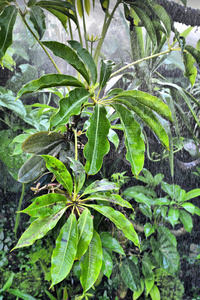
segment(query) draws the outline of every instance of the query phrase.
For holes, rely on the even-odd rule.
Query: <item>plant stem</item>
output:
[[[75,128],[73,131],[74,132],[75,142],[75,160],[78,160],[78,149],[77,144],[78,146],[77,139],[77,132]]]
[[[84,35],[86,48],[88,51],[88,46],[87,35],[87,31],[86,27],[85,16],[83,4],[83,0],[81,2],[83,17],[83,23]]]
[[[22,190],[19,202],[17,211],[20,211],[21,209],[22,202],[24,197],[26,185],[25,183],[22,183]],[[20,213],[18,213],[16,217],[15,226],[14,231],[16,237],[18,226],[19,226],[20,218]]]

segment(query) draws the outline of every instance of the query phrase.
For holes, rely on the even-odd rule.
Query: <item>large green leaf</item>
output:
[[[69,86],[80,87],[84,87],[84,85],[78,80],[74,77],[69,75],[57,74],[48,74],[42,76],[38,79],[32,81],[23,86],[20,90],[17,95],[17,98],[20,98],[23,94],[35,92],[41,90],[45,88],[61,86]]]
[[[90,243],[87,251],[84,256],[82,261],[81,262],[81,269],[82,271],[80,279],[81,284],[83,288],[83,292],[85,293],[87,291],[93,286],[97,279],[99,275],[102,265],[102,250],[101,241],[99,236],[97,232],[94,229],[93,237]]]
[[[194,58],[199,66],[200,66],[200,50],[195,49],[194,47],[190,45],[186,45],[185,47],[185,51],[186,49]]]
[[[55,145],[54,144],[49,147],[44,148],[43,150],[36,153],[23,164],[18,173],[18,181],[22,183],[25,183],[30,182],[36,179],[37,178],[45,171],[46,167],[45,162],[41,156],[38,155],[44,154],[53,155],[57,155],[60,151],[62,146],[61,144]]]
[[[42,38],[45,32],[46,28],[45,19],[45,15],[43,11],[40,7],[36,7],[34,6],[30,8],[30,20],[31,20],[33,24],[35,29],[37,32],[39,36],[39,39],[43,39]]]
[[[170,37],[171,31],[171,21],[169,16],[165,10],[161,5],[155,5],[154,4],[153,9],[159,18],[162,23],[163,23],[165,27],[167,32],[167,36]]]
[[[155,283],[150,291],[150,293],[152,300],[160,300],[161,299],[160,292],[157,286],[156,287]]]
[[[40,239],[49,231],[56,226],[57,223],[64,213],[66,211],[67,207],[64,207],[58,212],[54,214],[44,217],[40,217],[31,223],[31,224],[27,229],[22,235],[19,240],[17,244],[13,249],[19,248],[32,245],[36,240]]]
[[[12,35],[13,29],[16,19],[18,10],[17,10],[16,6],[10,5],[5,8],[0,17],[0,58],[0,62],[1,62],[9,46],[10,47],[12,44]]]
[[[180,219],[183,224],[185,229],[187,230],[185,231],[191,232],[191,231],[193,227],[193,222],[192,218],[190,214],[184,210],[181,210],[180,213]]]
[[[170,223],[171,223],[173,227],[178,223],[179,215],[179,210],[172,206],[172,208],[171,206],[168,212],[168,219]]]
[[[110,278],[112,272],[113,266],[113,262],[110,254],[103,248],[103,256],[102,267],[101,272],[102,270],[103,274],[109,278]]]
[[[110,60],[101,60],[101,66],[100,75],[99,84],[99,88],[103,88],[106,84],[109,79],[112,72],[112,67],[113,69],[114,62],[113,62]]]
[[[138,267],[133,261],[126,258],[124,258],[121,263],[119,268],[120,270],[121,276],[126,285],[134,292],[140,289],[140,274],[138,268]]]
[[[119,205],[122,207],[124,207],[128,208],[133,209],[132,205],[127,201],[123,199],[122,198],[120,195],[116,194],[112,194],[107,196],[106,194],[106,196],[101,194],[94,194],[88,197],[87,198],[87,202],[88,200],[90,201],[97,200],[109,202]]]
[[[140,247],[139,240],[138,236],[133,227],[132,223],[120,212],[110,207],[106,206],[101,206],[97,205],[87,204],[87,207],[90,207],[94,209],[104,216],[109,219],[115,224],[118,229],[122,230],[125,236],[130,240],[138,247]]]
[[[93,219],[92,219],[90,211],[86,208],[81,215],[78,220],[78,233],[79,233],[77,250],[76,257],[78,259],[79,259],[84,255],[87,250],[92,238],[93,234]]]
[[[138,175],[141,171],[143,169],[144,161],[144,155],[145,147],[144,142],[141,136],[141,129],[140,125],[136,122],[132,113],[132,112],[122,105],[120,104],[112,104],[113,107],[117,112],[120,118],[121,123],[123,128],[125,139],[125,144],[127,151],[126,158],[131,164],[133,174]]]
[[[145,279],[152,280],[154,278],[154,274],[152,270],[153,268],[152,261],[151,263],[151,258],[147,252],[145,252],[143,257],[142,260],[142,272],[145,278]]]
[[[58,19],[59,19],[59,20],[63,26],[66,31],[67,29],[67,24],[69,13],[67,9],[63,8],[62,11],[60,8],[59,11],[57,9],[53,9],[49,7],[50,8],[45,8]],[[70,14],[70,16],[74,16],[72,15]],[[75,22],[76,24],[76,20],[75,18]]]
[[[52,282],[51,287],[56,284],[60,282],[67,276],[71,269],[76,255],[78,239],[78,235],[77,222],[76,218],[74,214],[71,214],[67,221],[61,229],[60,233],[56,241],[56,246],[54,250],[52,255],[51,266],[51,272]]]
[[[105,107],[98,104],[96,104],[95,107],[94,112],[91,117],[90,120],[90,125],[88,129],[86,134],[88,139],[88,143],[85,145],[84,150],[84,155],[86,159],[85,169],[88,174],[89,175],[93,175],[97,173],[100,169],[102,165],[103,159],[104,156],[109,152],[110,146],[109,141],[108,143],[107,136],[110,128],[110,124],[106,116],[107,113]]]
[[[61,161],[54,157],[49,155],[41,155],[43,158],[45,160],[47,169],[55,175],[56,179],[59,183],[63,185],[63,186],[71,196],[73,188],[73,183],[71,175],[64,164]]]
[[[82,188],[85,181],[85,177],[86,177],[85,171],[83,165],[78,161],[70,157],[68,157],[69,161],[71,162],[70,167],[73,171],[74,178],[74,182],[76,189],[75,189],[77,194],[81,189]]]
[[[9,92],[0,94],[0,106],[5,107],[13,111],[18,114],[22,118],[26,116],[26,111],[25,107],[21,101],[21,100],[17,99],[19,100],[15,101],[15,97]]]
[[[83,48],[79,42],[75,41],[68,41],[68,42],[73,49],[77,51],[77,53],[79,56],[83,61],[88,68],[88,69],[91,74],[92,80],[94,85],[96,83],[97,79],[97,70],[96,65],[94,61],[92,56],[91,55],[87,50]]]
[[[125,255],[124,251],[122,247],[117,240],[113,237],[112,236],[109,232],[101,232],[100,236],[102,244],[102,248],[103,247],[109,251],[113,251],[118,253],[122,255]]]
[[[59,102],[59,109],[57,113],[50,119],[50,125],[51,127],[55,127],[60,125],[64,125],[68,122],[70,117],[76,115],[80,114],[81,107],[87,100],[90,94],[89,93],[86,89],[82,88],[78,88],[69,92],[69,96],[65,98],[62,98]]]
[[[185,198],[184,200],[187,201],[193,198],[195,198],[199,196],[200,196],[200,189],[194,189],[186,193]]]
[[[176,248],[177,244],[175,236],[170,232],[170,230],[165,227],[160,226],[157,230],[158,230],[157,242],[152,236],[151,239],[151,243],[154,255],[156,259],[162,268],[170,274],[174,274],[177,270],[179,266],[179,255]]]
[[[37,153],[38,151],[42,151],[44,148],[58,145],[58,144],[63,142],[66,141],[65,137],[62,135],[56,132],[41,131],[30,136],[23,142],[22,147],[23,152],[30,153]]]
[[[44,41],[46,42],[42,42],[44,46],[48,47],[54,54],[55,55],[65,60],[66,61],[73,67],[84,77],[88,84],[90,83],[90,78],[88,73],[83,62],[80,59],[76,53],[76,52],[66,45],[59,42],[53,41]]]
[[[195,64],[196,60],[194,58],[190,53],[184,52],[183,53],[183,61],[185,66],[185,70],[184,75],[185,76],[190,79],[191,86],[193,86],[195,82],[197,74],[197,69],[194,64]]]
[[[106,179],[101,179],[103,180],[99,180],[95,181],[88,186],[84,191],[83,195],[105,191],[118,190],[117,184],[112,182],[110,182]]]
[[[67,199],[64,195],[59,194],[55,193],[52,193],[44,195],[36,198],[34,202],[25,209],[20,212],[22,212],[27,214],[32,217],[42,217],[57,213],[60,210],[66,205]]]

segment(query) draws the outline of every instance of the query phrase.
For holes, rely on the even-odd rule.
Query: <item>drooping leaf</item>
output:
[[[51,272],[52,282],[51,287],[56,284],[60,282],[67,276],[71,269],[76,255],[78,239],[78,235],[77,222],[76,218],[74,214],[71,214],[67,221],[61,229],[60,233],[56,241],[56,246],[54,250],[52,255],[51,266]]]
[[[61,161],[54,157],[49,155],[41,155],[43,158],[45,160],[47,169],[55,175],[57,181],[63,185],[63,186],[71,196],[73,188],[73,183],[71,175],[65,166]]]
[[[56,146],[56,145],[65,141],[65,137],[62,135],[56,132],[52,132],[44,131],[43,132],[39,132],[34,134],[30,136],[23,142],[22,147],[23,152],[30,153],[35,153],[42,150],[47,147]]]
[[[112,72],[112,69],[114,65],[114,64],[115,63],[110,60],[101,60],[101,68],[100,72],[99,87],[100,89],[104,87],[109,79]]]
[[[83,0],[77,0],[77,4],[76,2],[77,6],[77,10],[80,17],[81,19],[83,16]]]
[[[36,198],[34,202],[25,209],[20,212],[25,213],[32,217],[43,217],[48,216],[48,215],[57,213],[60,210],[65,206],[67,202],[67,198],[63,195],[56,193],[52,193],[44,195]]]
[[[119,138],[117,134],[114,130],[110,128],[109,130],[108,137],[109,141],[113,143],[116,149],[118,148],[119,144]]]
[[[103,248],[103,253],[102,268],[101,270],[106,277],[107,275],[107,278],[110,278],[112,272],[113,266],[113,262],[110,254]]]
[[[40,239],[49,231],[56,226],[57,223],[64,213],[67,208],[68,207],[64,207],[58,212],[54,214],[44,217],[40,217],[31,223],[31,224],[27,229],[22,235],[17,244],[13,249],[19,248],[32,245],[36,240]]]
[[[109,141],[108,143],[107,136],[110,128],[110,124],[106,116],[107,113],[105,107],[98,104],[96,104],[95,107],[94,112],[91,117],[90,120],[90,125],[87,131],[86,135],[88,139],[88,143],[85,145],[84,150],[84,155],[86,159],[85,170],[88,174],[89,175],[93,175],[97,173],[100,169],[102,165],[103,161],[103,157],[109,152],[110,146]]]
[[[68,41],[68,42],[73,49],[77,51],[77,53],[79,56],[83,61],[88,68],[88,69],[91,74],[92,80],[94,85],[96,83],[97,79],[97,70],[96,65],[94,61],[92,56],[91,55],[86,49],[82,47],[80,43],[76,41]]]
[[[127,151],[126,158],[131,164],[133,174],[138,175],[141,171],[143,167],[144,163],[144,155],[145,147],[144,142],[141,136],[141,129],[140,125],[136,122],[132,113],[127,108],[122,105],[118,104],[112,104],[113,107],[117,112],[120,118],[121,124],[122,124],[125,138],[125,144]]]
[[[45,171],[46,167],[45,162],[41,156],[38,155],[45,154],[52,155],[56,156],[60,151],[62,147],[61,143],[57,145],[52,145],[49,147],[44,148],[42,151],[36,153],[23,164],[18,173],[18,181],[22,183],[25,183],[30,182],[36,179],[37,178]]]
[[[132,223],[120,212],[110,207],[106,206],[101,206],[97,205],[87,204],[87,206],[92,208],[94,209],[104,216],[109,219],[115,224],[118,229],[122,230],[125,236],[130,240],[138,247],[140,247],[138,236],[133,227]]]
[[[196,61],[199,67],[200,65],[200,50],[196,49],[192,46],[190,45],[186,45],[185,47],[185,51],[186,50],[193,56]]]
[[[17,98],[20,98],[23,94],[35,92],[41,90],[45,88],[61,86],[66,86],[83,87],[84,85],[78,80],[74,77],[69,75],[57,74],[49,74],[41,76],[39,79],[37,79],[32,81],[23,86],[20,90],[17,95]]]
[[[109,202],[119,205],[122,207],[127,207],[125,208],[133,209],[132,205],[127,201],[123,199],[122,198],[121,196],[117,194],[113,194],[106,196],[105,196],[101,194],[94,194],[88,197],[87,198],[87,202],[88,200],[90,201],[97,200]]]
[[[12,5],[10,5],[6,7],[5,8],[1,15],[0,20],[0,37],[1,35],[0,42],[0,62],[1,62],[7,50],[12,44],[12,37],[13,29],[16,19],[18,10],[17,10],[16,6]]]
[[[101,179],[103,180],[98,180],[90,184],[84,191],[83,195],[85,195],[98,192],[107,191],[118,190],[117,184],[113,182],[110,182],[106,179]]]
[[[154,275],[153,270],[152,272],[153,266],[151,261],[151,257],[147,254],[149,253],[145,252],[143,257],[142,260],[142,272],[145,278],[146,279],[150,280],[154,279]]]
[[[68,16],[72,18],[70,19],[73,19],[73,22],[74,20],[76,24],[76,20],[71,13],[70,15],[67,9],[63,9],[58,11],[57,9],[47,8],[46,9],[58,19],[59,19],[59,20],[63,26],[65,30],[67,30],[67,26]]]
[[[142,276],[140,279],[140,288],[136,291],[134,291],[133,298],[133,300],[135,300],[139,299],[139,298],[142,294],[144,291],[144,280]]]
[[[59,109],[56,114],[51,117],[50,122],[50,126],[53,127],[64,125],[68,123],[69,119],[71,116],[80,114],[81,107],[87,100],[90,94],[89,93],[86,89],[82,88],[77,88],[69,92],[69,96],[65,98],[62,98],[59,102]]]
[[[21,101],[21,100],[17,99],[19,100],[15,101],[15,97],[11,94],[8,92],[9,93],[1,94],[0,92],[0,106],[5,107],[13,111],[18,114],[22,118],[26,116],[26,111],[25,107]]]
[[[180,219],[183,225],[186,230],[186,231],[191,232],[191,231],[193,227],[193,222],[192,218],[190,214],[184,210],[181,210],[180,213]]]
[[[157,286],[156,287],[155,283],[150,291],[150,293],[152,300],[160,300],[161,299],[160,294],[160,292]]]
[[[88,15],[89,17],[90,11],[90,0],[84,0],[84,3],[86,12]]]
[[[113,237],[112,236],[109,232],[101,232],[100,236],[102,244],[102,248],[103,247],[108,250],[111,251],[113,251],[122,255],[125,255],[124,251],[122,247],[117,240]]]
[[[196,61],[193,56],[189,53],[185,52],[183,52],[183,61],[185,66],[185,70],[184,75],[185,76],[190,79],[191,86],[193,86],[195,82],[197,74],[197,69],[194,64]],[[200,55],[200,52],[199,53]]]
[[[177,224],[179,217],[179,210],[172,206],[173,207],[170,207],[168,214],[168,219],[170,223],[171,223],[173,227]]]
[[[102,265],[102,250],[101,241],[99,236],[97,232],[94,229],[93,237],[90,243],[87,251],[84,256],[82,261],[81,262],[81,269],[82,271],[80,279],[81,284],[83,288],[83,292],[85,293],[87,291],[93,286],[97,279],[99,275]]]
[[[80,259],[85,253],[87,250],[93,236],[93,219],[92,219],[90,211],[86,208],[81,215],[78,220],[78,244],[77,248],[76,259]]]
[[[136,291],[140,289],[140,276],[139,272],[138,267],[133,261],[126,258],[122,260],[122,261],[119,268],[120,270],[121,276],[124,282],[132,291]]]
[[[31,20],[33,24],[35,29],[37,32],[39,36],[40,41],[41,40],[43,36],[46,29],[45,19],[45,15],[43,11],[40,7],[38,7],[34,6],[30,8],[30,20]]]
[[[85,181],[85,176],[86,176],[84,168],[82,164],[78,161],[70,157],[67,158],[71,161],[70,167],[73,171],[74,177],[74,183],[76,187],[76,193],[78,193],[81,189],[82,188]]]
[[[155,5],[154,4],[153,9],[159,18],[162,23],[163,23],[165,27],[167,32],[167,36],[170,37],[171,31],[171,21],[169,16],[165,10],[161,5]]]
[[[59,42],[53,41],[46,41],[41,43],[45,46],[51,50],[54,54],[55,55],[65,60],[73,67],[84,77],[88,84],[90,83],[90,80],[89,75],[85,67],[84,63],[80,59],[76,53],[71,48],[66,45]]]

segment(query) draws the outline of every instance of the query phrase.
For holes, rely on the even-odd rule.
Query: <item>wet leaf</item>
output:
[[[133,291],[136,291],[140,289],[140,276],[139,271],[137,266],[133,261],[126,258],[122,260],[122,261],[119,268],[120,270],[121,276],[124,282],[128,287],[130,289]]]
[[[122,206],[120,207],[125,207],[131,209],[133,209],[132,205],[127,201],[123,199],[122,198],[120,195],[116,194],[112,194],[109,196],[105,196],[101,194],[94,194],[92,195],[88,197],[87,196],[87,201],[90,200],[88,201],[94,200],[99,201],[97,200],[104,201],[105,201],[113,203]]]
[[[30,19],[32,22],[36,31],[37,31],[38,35],[39,35],[39,39],[41,40],[45,32],[46,28],[45,19],[45,15],[43,11],[43,10],[39,7],[34,6],[30,8]]]
[[[76,187],[76,193],[78,193],[81,189],[82,188],[85,181],[85,177],[86,177],[85,171],[83,165],[78,161],[70,157],[68,157],[69,161],[71,162],[70,167],[73,171],[74,179],[74,183]]]
[[[186,231],[191,232],[193,227],[193,222],[192,218],[189,213],[184,210],[181,210],[180,213],[180,219],[183,225],[186,230]]]
[[[124,251],[122,247],[117,240],[113,237],[112,236],[109,232],[101,232],[100,236],[102,244],[102,248],[103,246],[106,250],[113,251],[122,255],[125,255]]]
[[[85,195],[89,194],[103,191],[107,191],[118,190],[118,187],[116,183],[110,182],[106,179],[101,179],[103,180],[98,180],[89,185],[84,191],[83,195]]]
[[[113,266],[113,262],[110,254],[103,248],[103,253],[102,268],[101,270],[106,277],[109,278],[110,278],[112,272]]]
[[[22,102],[18,99],[19,100],[15,101],[15,97],[11,94],[8,92],[9,93],[1,94],[0,92],[0,106],[5,107],[13,111],[18,114],[22,118],[26,116],[26,111],[25,107]]]
[[[168,212],[168,219],[170,223],[171,223],[173,227],[177,224],[179,217],[179,210],[174,208],[173,206],[171,207],[170,208]]]

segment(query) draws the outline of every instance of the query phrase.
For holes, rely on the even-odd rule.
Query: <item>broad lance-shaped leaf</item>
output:
[[[81,215],[78,220],[78,235],[79,233],[77,251],[76,255],[76,259],[80,259],[85,253],[87,250],[93,236],[93,219],[92,219],[90,211],[86,208]]]
[[[13,249],[19,248],[32,245],[36,240],[40,239],[49,231],[56,226],[57,223],[64,213],[66,211],[67,207],[65,207],[56,213],[45,217],[40,217],[31,223],[31,224],[27,229],[22,235],[17,244]]]
[[[50,49],[54,54],[55,55],[65,60],[81,74],[87,82],[89,85],[90,81],[90,78],[88,73],[83,62],[82,61],[75,52],[75,51],[66,45],[59,42],[53,41],[46,41],[42,42],[42,44]]]
[[[43,36],[46,29],[45,19],[45,15],[43,11],[40,7],[36,7],[34,6],[30,8],[30,19],[33,24],[35,29],[37,32],[39,36],[40,41],[41,40]]]
[[[63,195],[55,193],[52,193],[48,194],[35,198],[35,201],[25,209],[19,212],[25,213],[32,217],[43,217],[48,215],[57,213],[60,210],[66,205],[68,199]]]
[[[71,214],[67,221],[61,229],[60,233],[56,241],[56,246],[54,250],[52,255],[51,266],[51,272],[52,282],[51,287],[56,284],[60,282],[67,276],[71,269],[76,255],[78,238],[77,222],[76,218],[74,214]]]
[[[84,191],[83,195],[85,195],[98,192],[105,191],[110,191],[114,190],[118,191],[119,188],[118,187],[116,183],[112,182],[110,182],[106,179],[101,179],[103,180],[98,180],[89,185]]]
[[[72,178],[69,172],[63,163],[56,158],[52,156],[48,155],[41,155],[43,158],[45,160],[47,169],[55,175],[57,181],[62,184],[65,189],[66,189],[71,196],[73,188],[73,183]]]
[[[87,50],[83,48],[79,42],[75,41],[68,41],[68,42],[73,49],[77,51],[77,53],[79,56],[83,61],[88,68],[88,69],[91,74],[92,80],[94,85],[96,83],[97,79],[97,70],[96,65],[94,61],[92,56],[91,55]]]
[[[70,157],[68,157],[69,161],[71,162],[70,167],[73,171],[74,178],[74,182],[76,189],[76,193],[78,193],[81,189],[82,188],[85,181],[85,177],[86,177],[85,171],[83,165],[78,161]]]
[[[110,278],[112,272],[113,266],[113,262],[110,254],[103,248],[103,254],[102,267],[101,272],[103,272],[103,274],[109,278]]]
[[[127,201],[123,199],[122,198],[120,195],[116,194],[112,194],[108,196],[105,196],[101,194],[92,194],[91,196],[87,197],[87,201],[92,201],[97,200],[110,202],[121,206],[121,207],[125,207],[128,208],[133,209],[132,205]]]
[[[102,265],[102,250],[101,241],[99,236],[97,232],[94,229],[93,237],[90,243],[87,251],[84,256],[82,261],[81,262],[81,269],[82,271],[80,279],[81,284],[83,288],[83,292],[85,293],[87,291],[93,286],[97,279],[99,275]]]
[[[120,266],[120,270],[121,276],[126,285],[133,291],[136,291],[140,289],[140,274],[138,268],[138,267],[133,261],[126,258],[124,258],[121,262]]]
[[[167,36],[170,37],[171,31],[171,21],[169,16],[165,10],[161,5],[155,5],[154,4],[153,9],[161,21],[164,25],[166,29],[167,33]]]
[[[12,44],[12,35],[13,29],[16,19],[18,10],[17,10],[16,6],[10,5],[5,8],[0,17],[0,58],[0,62],[1,62],[7,50]]]
[[[113,238],[109,232],[101,232],[100,236],[102,244],[102,248],[103,247],[109,251],[113,251],[122,255],[126,255],[125,254],[123,249],[117,240],[114,237]]]
[[[114,64],[115,63],[110,60],[101,60],[101,66],[100,75],[99,84],[99,88],[103,88],[106,84],[109,79],[112,72],[112,69],[114,65]]]
[[[144,163],[144,155],[145,147],[144,142],[141,136],[141,129],[140,125],[136,122],[133,115],[131,111],[130,111],[122,105],[118,104],[112,104],[113,107],[117,112],[120,118],[121,124],[122,124],[125,137],[125,144],[127,151],[126,158],[131,164],[133,174],[137,175],[142,171]]]
[[[29,93],[36,92],[45,88],[48,88],[62,86],[85,87],[84,86],[79,80],[78,80],[74,77],[69,75],[57,74],[49,74],[41,76],[39,79],[38,79],[31,81],[25,85],[21,88],[17,95],[17,99],[21,97],[24,94]]]
[[[138,247],[140,247],[138,236],[133,227],[132,223],[120,212],[110,207],[106,206],[101,206],[97,205],[87,204],[87,207],[90,207],[94,209],[104,216],[109,219],[115,224],[118,229],[122,230],[125,236],[130,240]]]
[[[106,116],[107,113],[105,107],[98,104],[96,104],[94,109],[94,113],[92,115],[90,119],[90,125],[87,131],[86,135],[88,138],[88,142],[85,146],[84,149],[84,155],[87,161],[85,167],[85,169],[88,174],[89,175],[93,175],[97,173],[100,169],[102,165],[103,159],[104,156],[109,152],[110,146],[109,141],[108,143],[107,136],[110,128],[110,124]]]
[[[43,132],[38,132],[30,136],[23,142],[22,147],[23,152],[30,153],[37,153],[38,151],[42,151],[44,148],[49,147],[55,145],[56,147],[56,145],[65,141],[66,141],[65,137],[62,135],[56,132],[41,131]]]
[[[54,127],[68,123],[69,119],[71,116],[80,114],[81,107],[87,100],[90,94],[89,93],[86,89],[82,88],[78,88],[69,92],[69,96],[65,98],[62,98],[59,102],[59,109],[57,113],[50,119],[50,127]]]

